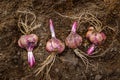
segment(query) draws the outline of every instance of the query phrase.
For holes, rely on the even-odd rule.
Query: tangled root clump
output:
[[[38,75],[46,68],[46,78],[49,78],[51,80],[50,75],[49,77],[49,73],[54,63],[56,58],[56,54],[55,53],[51,53],[44,62],[40,64],[40,66],[36,69],[38,70],[35,70],[36,77]],[[47,67],[48,65],[48,69]]]
[[[35,23],[36,19],[36,15],[33,13],[29,11],[18,11],[18,13],[21,13],[19,17],[18,24],[18,26],[20,30],[23,34],[29,34],[34,30],[40,27],[42,25],[40,24],[36,25]]]

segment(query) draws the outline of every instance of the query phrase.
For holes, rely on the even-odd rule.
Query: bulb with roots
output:
[[[88,56],[89,55],[92,55],[94,51],[96,46],[99,45],[101,45],[106,39],[106,35],[102,32],[96,31],[94,27],[89,27],[87,33],[86,34],[86,38],[88,38],[92,44],[87,51]]]
[[[82,43],[82,37],[78,34],[76,32],[77,26],[77,22],[74,22],[72,26],[71,32],[70,33],[65,40],[66,46],[70,48],[74,49],[74,53],[80,58],[81,58],[86,67],[87,70],[89,64],[90,65],[91,65],[86,57],[82,54],[80,53],[84,53],[82,51],[77,48],[80,47]],[[80,51],[80,52],[79,53],[79,51]]]
[[[35,34],[31,34],[32,31],[41,26],[39,25],[41,24],[36,25],[35,23],[36,17],[34,13],[27,11],[18,11],[18,13],[22,14],[19,16],[18,25],[19,30],[20,28],[21,33],[25,34],[23,35],[19,38],[18,43],[19,47],[24,48],[28,51],[28,62],[31,68],[32,67],[33,67],[35,63],[35,59],[32,51],[33,51],[34,48],[37,44],[38,40],[38,36]]]
[[[33,68],[34,63],[35,65],[35,60],[32,50],[33,52],[34,47],[37,45],[38,39],[37,35],[33,34],[28,34],[30,35],[23,35],[19,38],[18,43],[18,44],[21,48],[25,48],[28,52],[28,62],[31,68],[32,66]]]
[[[40,66],[35,72],[37,76],[40,72],[41,74],[41,70],[42,72],[46,66],[50,65],[47,71],[46,76],[48,76],[48,74],[52,66],[53,65],[57,54],[61,54],[64,50],[65,49],[65,45],[62,41],[57,38],[56,38],[53,24],[52,20],[51,19],[49,20],[50,26],[50,30],[52,38],[51,39],[47,41],[46,48],[46,49],[50,54],[47,58],[43,63],[42,62]]]

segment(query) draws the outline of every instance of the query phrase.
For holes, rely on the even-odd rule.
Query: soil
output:
[[[64,41],[67,36],[70,32],[71,26],[73,22],[73,21],[78,20],[69,17],[77,16],[83,12],[84,11],[88,11],[94,15],[102,22],[103,26],[108,26],[111,28],[106,28],[102,31],[107,35],[107,40],[95,50],[101,50],[97,52],[99,53],[97,54],[101,56],[93,57],[87,56],[88,59],[90,63],[94,65],[96,67],[89,66],[87,70],[86,71],[86,67],[80,58],[75,55],[73,50],[66,47],[65,51],[61,54],[56,56],[56,60],[50,71],[51,80],[120,80],[120,26],[120,1],[118,0],[0,0],[0,80],[44,80],[45,75],[44,71],[41,75],[35,76],[34,72],[39,66],[47,57],[49,54],[45,49],[46,42],[50,39],[49,23],[48,22],[50,18],[53,20],[55,28],[56,36],[63,41]],[[32,33],[36,34],[39,38],[39,42],[33,52],[36,60],[36,65],[32,68],[30,68],[27,61],[27,50],[23,49],[18,46],[17,42],[20,36],[23,35],[18,27],[17,22],[18,24],[19,15],[18,11],[30,11],[34,13],[37,17],[36,24],[41,24],[41,26],[37,29],[35,29]],[[85,52],[88,47],[90,43],[87,39],[88,44],[86,48],[85,44],[86,46],[86,41],[85,34],[87,30],[88,25],[89,24],[85,23],[81,25],[79,25],[79,30],[78,28],[77,33],[81,35],[83,38],[83,43],[79,49],[84,52]],[[68,17],[64,17],[56,13],[57,12],[61,13],[59,14],[70,16]],[[41,76],[43,74],[42,78]]]

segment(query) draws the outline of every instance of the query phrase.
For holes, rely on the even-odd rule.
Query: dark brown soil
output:
[[[63,42],[69,33],[71,28],[72,23],[77,19],[74,19],[63,17],[57,14],[56,12],[58,12],[64,15],[70,16],[75,16],[86,10],[90,12],[98,18],[103,24],[103,26],[108,26],[114,29],[114,31],[108,28],[106,28],[102,31],[107,35],[107,39],[103,44],[99,46],[97,50],[101,49],[102,50],[97,53],[99,54],[103,54],[103,55],[96,57],[87,57],[90,63],[94,64],[96,66],[94,67],[89,67],[86,71],[86,66],[85,66],[80,58],[75,55],[73,50],[66,47],[65,51],[60,55],[59,56],[58,54],[55,62],[50,72],[51,78],[53,80],[120,80],[120,31],[120,1],[118,0],[0,0],[0,80],[45,80],[39,76],[41,76],[42,75],[35,76],[35,75],[34,71],[39,67],[40,63],[44,61],[47,57],[49,55],[45,49],[45,47],[46,41],[50,39],[50,34],[48,20],[51,18],[54,22],[55,30],[57,38],[61,39]],[[41,27],[37,29],[32,32],[39,36],[39,42],[37,47],[33,51],[35,56],[36,62],[35,66],[32,68],[30,68],[27,62],[27,54],[26,50],[22,49],[18,46],[17,41],[22,34],[19,29],[17,25],[18,19],[18,10],[24,11],[28,11],[28,10],[34,13],[37,17],[36,23],[38,23],[42,25]],[[80,49],[85,52],[85,50],[88,48],[84,46],[85,44],[85,34],[87,30],[85,29],[87,28],[86,24],[84,24],[80,26],[77,32],[84,38],[84,41],[82,45],[79,49]]]

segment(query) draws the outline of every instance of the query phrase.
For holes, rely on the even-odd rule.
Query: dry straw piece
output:
[[[60,40],[56,38],[53,24],[52,20],[50,19],[49,23],[50,21],[50,28],[51,36],[52,38],[47,41],[46,45],[46,49],[50,54],[44,62],[40,64],[40,65],[37,69],[36,71],[35,69],[36,76],[39,74],[43,71],[45,70],[43,69],[47,69],[46,72],[46,79],[48,80],[48,78],[51,79],[49,75],[49,71],[50,71],[55,61],[56,57],[56,55],[62,53],[64,51],[65,47],[64,43]]]

